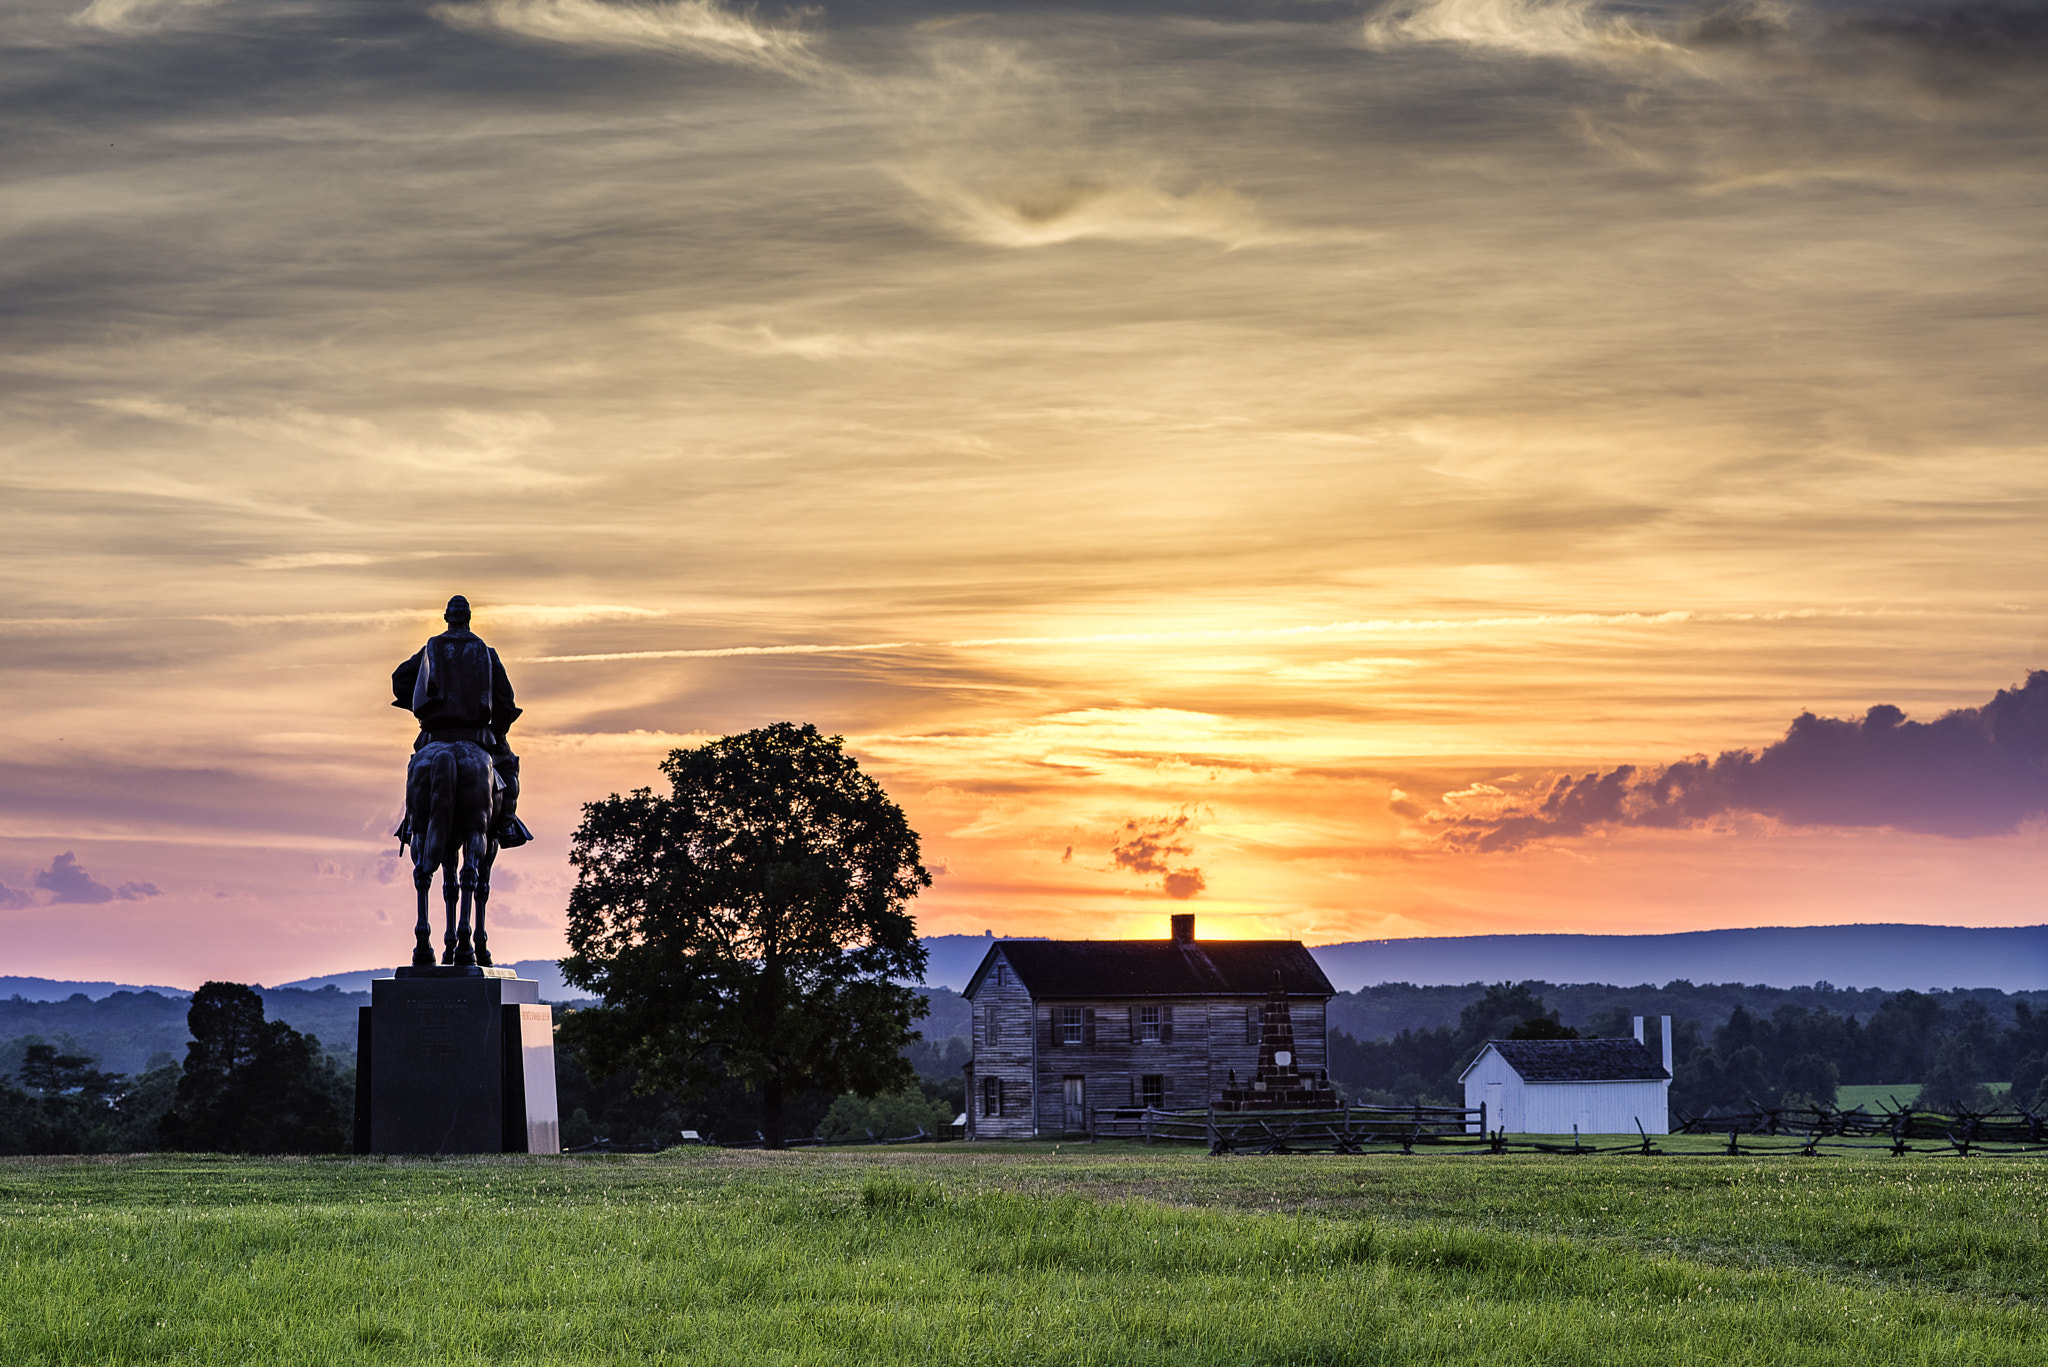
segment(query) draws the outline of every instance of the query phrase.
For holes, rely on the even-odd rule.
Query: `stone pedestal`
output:
[[[359,1153],[434,1154],[560,1151],[550,1008],[538,1002],[538,982],[516,978],[511,969],[400,969],[394,978],[372,981],[372,1005],[360,1010],[355,1147]]]

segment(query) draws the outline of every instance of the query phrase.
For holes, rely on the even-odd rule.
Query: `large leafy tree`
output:
[[[569,902],[567,981],[600,995],[603,1005],[573,1015],[563,1029],[596,1070],[635,1069],[639,1086],[700,1094],[724,1077],[738,1077],[759,1094],[765,1144],[782,1147],[784,1098],[812,1088],[870,1096],[908,1086],[914,1073],[901,1053],[926,1005],[909,981],[921,981],[926,960],[908,905],[931,882],[904,814],[843,750],[841,739],[786,722],[671,753],[661,767],[673,790],[666,798],[646,789],[588,804],[570,854],[579,879]]]
[[[321,1054],[317,1038],[301,1034],[282,1021],[266,1021],[262,998],[250,986],[210,981],[195,993],[187,1017],[191,1038],[172,1109],[159,1121],[158,1132],[165,1147],[178,1150],[259,1153],[333,1152],[345,1146],[340,1087],[333,1064]]]

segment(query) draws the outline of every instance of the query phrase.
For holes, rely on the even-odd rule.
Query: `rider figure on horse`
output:
[[[503,786],[499,796],[498,819],[492,834],[499,849],[517,848],[533,837],[516,813],[519,790],[519,758],[508,745],[505,734],[523,710],[514,704],[513,689],[497,653],[470,630],[471,607],[464,596],[450,598],[443,616],[448,627],[393,671],[393,706],[409,709],[419,721],[421,730],[413,746],[415,753],[432,742],[468,742],[483,748]],[[410,834],[402,825],[399,835]]]

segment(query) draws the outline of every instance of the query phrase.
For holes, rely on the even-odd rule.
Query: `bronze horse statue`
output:
[[[446,917],[441,965],[491,966],[486,927],[490,871],[500,845],[496,837],[504,785],[484,748],[468,741],[432,741],[415,751],[409,762],[406,785],[406,819],[396,833],[402,847],[411,846],[417,902],[416,943],[412,959],[415,968],[435,965],[427,907],[435,870],[441,870]]]

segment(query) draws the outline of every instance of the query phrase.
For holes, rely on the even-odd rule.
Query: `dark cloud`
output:
[[[53,894],[50,900],[57,904],[101,904],[116,900],[139,900],[160,895],[160,889],[148,882],[125,882],[116,887],[109,887],[94,880],[77,860],[74,853],[68,851],[54,857],[49,869],[37,872],[33,878],[35,885]]]
[[[1188,815],[1128,820],[1110,851],[1115,867],[1138,874],[1160,876],[1162,890],[1174,900],[1187,900],[1206,888],[1206,881],[1198,867],[1174,868],[1171,862],[1192,856],[1193,848],[1183,834],[1190,823]]]
[[[1776,4],[1761,0],[1738,0],[1705,8],[1682,28],[1681,41],[1700,50],[1747,51],[1767,62],[1798,65],[1821,77],[1906,80],[1943,96],[1974,99],[2015,92],[2038,98],[2037,77],[2048,64],[2048,5],[2038,0],[1975,0],[1902,6],[1858,6],[1843,10]]]
[[[1794,826],[1881,827],[1960,838],[2008,834],[2022,823],[2048,813],[2048,671],[2033,671],[2020,688],[1999,691],[1984,707],[1953,710],[1929,722],[1911,721],[1894,705],[1873,706],[1860,721],[1801,714],[1783,740],[1760,751],[1735,750],[1648,770],[1626,765],[1606,772],[1556,778],[1537,799],[1505,798],[1489,813],[1434,813],[1449,847],[1481,851],[1510,850],[1537,840],[1583,835],[1602,826],[1685,828],[1737,813],[1760,814]]]
[[[33,904],[33,898],[28,892],[7,887],[4,883],[0,883],[0,910],[18,909]]]

